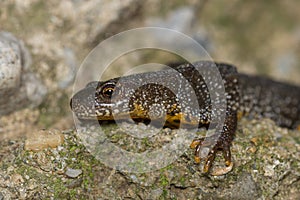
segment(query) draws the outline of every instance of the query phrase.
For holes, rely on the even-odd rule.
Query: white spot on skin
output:
[[[107,116],[110,116],[110,111],[109,110],[105,110],[105,114],[103,115]]]
[[[100,110],[96,110],[96,115],[99,116],[103,116],[103,114],[98,111]]]
[[[116,114],[120,112],[119,109],[115,109],[114,112]]]

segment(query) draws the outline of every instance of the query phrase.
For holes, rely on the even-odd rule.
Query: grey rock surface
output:
[[[7,32],[0,32],[0,115],[4,115],[12,112],[16,110],[24,107],[28,105],[35,106],[39,105],[42,101],[46,93],[46,88],[42,84],[40,80],[29,70],[31,59],[28,51],[25,47],[22,41],[19,40],[11,34]]]
[[[77,177],[81,174],[82,174],[82,170],[78,169],[67,168],[67,169],[65,173],[68,177],[72,178],[76,178]]]

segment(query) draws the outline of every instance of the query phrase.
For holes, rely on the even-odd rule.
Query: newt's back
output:
[[[113,120],[114,118],[123,119],[129,116],[134,120],[140,121],[160,118],[165,114],[161,111],[165,110],[167,126],[178,126],[179,121],[184,124],[195,125],[206,125],[210,123],[212,119],[228,111],[236,111],[239,106],[239,102],[237,72],[235,67],[230,65],[204,61],[191,64],[185,64],[159,71],[137,74],[116,78],[96,84],[90,84],[84,89],[73,96],[71,104],[72,109],[79,119],[95,119],[95,115],[98,120]],[[111,90],[111,94],[106,93]],[[91,113],[93,109],[95,113]]]

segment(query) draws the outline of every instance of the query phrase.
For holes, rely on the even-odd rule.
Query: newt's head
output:
[[[161,88],[156,87],[151,84],[142,85],[142,79],[139,79],[134,76],[130,76],[121,79],[117,78],[102,82],[91,82],[86,87],[75,94],[72,98],[70,104],[72,110],[79,120],[92,120],[107,121],[119,119],[127,119],[131,118],[134,120],[147,120],[148,116],[148,106],[151,105],[152,98],[156,96],[154,90],[158,90]]]
[[[149,83],[145,83],[145,78],[138,75],[124,77],[111,79],[103,82],[91,82],[86,87],[75,94],[72,98],[70,104],[72,110],[79,120],[97,120],[102,121],[119,120],[126,120],[131,119],[135,121],[140,121],[157,120],[165,117],[165,113],[178,113],[180,109],[177,106],[177,99],[175,94],[168,88],[159,84],[155,83],[156,80]]]
[[[75,114],[79,120],[113,120],[112,109],[118,105],[122,104],[122,99],[120,95],[115,95],[116,85],[118,81],[118,77],[104,82],[92,82],[88,84],[85,88],[79,91],[71,98],[70,105],[72,110]],[[115,113],[118,110],[114,110]],[[120,101],[117,100],[120,99]]]

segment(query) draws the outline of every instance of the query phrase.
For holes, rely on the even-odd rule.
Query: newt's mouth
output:
[[[74,112],[78,119],[88,119],[92,120],[93,119],[95,120],[97,117],[97,115],[95,111],[95,90],[96,92],[95,87],[86,87],[78,92],[71,98],[70,103],[71,110]]]
[[[109,121],[114,120],[114,115],[119,117],[116,118],[128,118],[128,112],[123,110],[122,112],[118,109],[116,108],[118,104],[114,103],[97,103],[95,100],[95,89],[93,88],[85,88],[77,93],[71,98],[70,105],[71,109],[79,120],[88,120]]]

